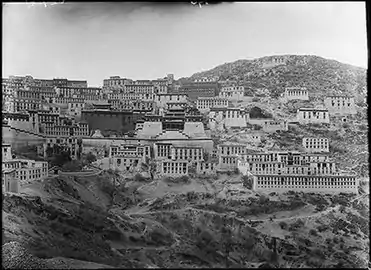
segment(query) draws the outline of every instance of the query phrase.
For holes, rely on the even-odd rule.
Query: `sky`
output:
[[[101,86],[105,78],[116,76],[134,79],[155,79],[164,77],[171,72],[177,78],[190,76],[195,73],[213,68],[218,65],[242,59],[252,59],[270,55],[297,54],[315,55],[366,68],[368,60],[367,49],[365,2],[232,2],[200,7],[190,3],[166,3],[134,2],[97,3],[31,4],[3,4],[3,77],[30,75],[39,79],[62,78],[87,80],[90,86]]]

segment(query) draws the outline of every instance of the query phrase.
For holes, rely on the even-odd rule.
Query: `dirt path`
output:
[[[128,216],[145,215],[149,214],[168,213],[183,212],[188,210],[195,211],[212,214],[214,215],[225,216],[226,214],[219,213],[211,210],[200,209],[191,207],[186,207],[186,208],[170,210],[166,210],[150,211],[138,213],[132,213]],[[311,218],[316,217],[327,214],[333,210],[337,211],[340,207],[340,205],[335,205],[337,206],[327,208],[326,210],[312,214],[313,215],[300,215],[291,217],[287,217],[283,218],[273,219],[274,222],[281,221],[292,220],[302,218]],[[270,217],[269,217],[262,219],[246,219],[235,217],[235,219],[244,222],[257,222],[266,221],[270,220]],[[368,194],[364,194],[359,196],[358,196],[350,201],[351,202],[352,202],[361,198]]]

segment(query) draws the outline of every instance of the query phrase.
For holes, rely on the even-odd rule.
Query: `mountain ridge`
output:
[[[321,96],[331,94],[350,94],[354,96],[357,102],[363,101],[367,93],[367,69],[314,55],[278,55],[266,56],[254,59],[240,59],[233,62],[225,63],[208,70],[197,72],[189,77],[185,77],[178,79],[181,83],[185,81],[193,80],[205,77],[210,78],[215,77],[222,81],[233,81],[237,84],[245,86],[245,93],[248,95],[254,95],[262,89],[267,90],[271,97],[276,98],[283,92],[285,87],[307,87],[309,93],[315,96]],[[264,67],[262,63],[271,61],[273,59],[283,59],[285,63],[270,67]]]

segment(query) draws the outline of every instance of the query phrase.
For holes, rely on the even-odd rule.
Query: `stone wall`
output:
[[[135,130],[134,124],[135,120],[132,113],[120,113],[102,112],[88,111],[90,112],[82,111],[81,119],[87,122],[90,130],[95,130],[97,129],[101,130],[102,134],[105,134],[105,132],[112,131],[122,133]]]
[[[7,143],[11,144],[12,148],[15,149],[29,145],[41,145],[45,142],[45,138],[42,136],[32,135],[32,134],[20,131],[17,131],[6,126],[2,126],[2,138],[5,143]]]

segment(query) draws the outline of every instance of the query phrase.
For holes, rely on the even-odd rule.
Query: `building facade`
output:
[[[293,100],[309,100],[308,90],[306,88],[300,87],[287,87],[289,88],[285,88],[284,96],[284,100],[286,101]]]
[[[219,97],[227,99],[231,101],[238,101],[243,100],[244,94],[244,90],[245,92],[244,86],[228,86],[226,87],[222,87],[220,93],[219,92]]]
[[[319,124],[324,123],[328,124],[330,123],[329,112],[327,109],[315,108],[299,108],[297,112],[297,121],[302,124]]]
[[[310,152],[316,153],[317,152],[329,152],[329,139],[325,138],[320,138],[304,137],[302,140],[302,145],[305,150],[305,151]]]
[[[212,108],[225,108],[229,107],[229,101],[227,98],[213,97],[199,97],[196,102],[196,108],[202,112],[207,112]]]
[[[355,104],[354,98],[349,96],[329,96],[324,99],[324,103],[329,112],[329,114],[338,115],[353,115],[357,113],[356,109]]]
[[[355,176],[336,176],[332,175],[320,176],[306,176],[278,175],[259,175],[254,177],[253,189],[257,191],[278,192],[285,192],[290,190],[294,191],[311,192],[336,193],[344,192],[351,193],[358,193],[358,187],[359,183]]]

